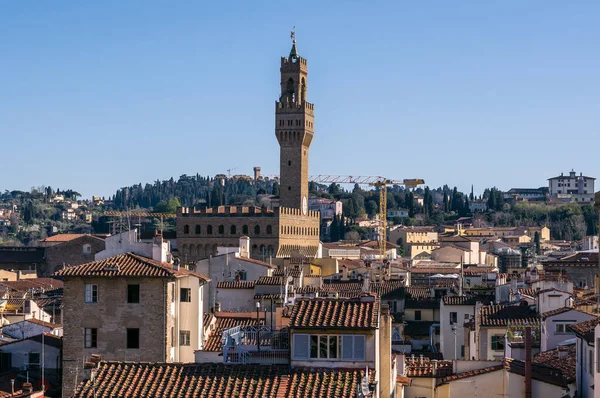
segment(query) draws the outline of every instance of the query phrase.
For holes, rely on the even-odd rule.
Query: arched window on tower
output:
[[[235,224],[234,226],[233,224],[230,228],[230,234],[235,235],[237,232]]]
[[[242,229],[242,233],[245,235],[248,235],[248,225],[243,225]]]
[[[267,225],[266,229],[266,233],[268,234],[272,234],[272,227],[271,225]]]
[[[258,225],[256,225],[254,229],[255,236],[256,235],[260,235],[260,226]]]
[[[301,102],[304,102],[306,99],[306,82],[304,77],[302,77],[300,91],[300,98]]]
[[[294,80],[290,77],[287,82],[286,93],[287,97],[291,100],[289,101],[295,102],[295,95]]]
[[[184,234],[189,234],[189,225],[184,225],[183,230]]]
[[[224,235],[224,227],[223,225],[219,225],[218,229],[218,233],[222,235],[223,233]]]
[[[201,234],[201,227],[200,225],[196,225],[195,228],[195,234]]]
[[[214,232],[213,231],[212,225],[208,225],[206,229],[206,233],[210,235]]]

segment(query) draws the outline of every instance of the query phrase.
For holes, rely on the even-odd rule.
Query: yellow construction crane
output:
[[[336,183],[337,184],[352,184],[367,185],[376,187],[379,191],[380,204],[379,209],[378,244],[380,252],[380,259],[385,259],[387,236],[387,185],[403,185],[409,188],[413,188],[426,182],[422,179],[414,179],[394,180],[379,176],[350,176],[328,175],[311,176],[309,180],[317,183],[328,184]]]

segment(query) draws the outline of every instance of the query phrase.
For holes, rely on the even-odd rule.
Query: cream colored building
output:
[[[401,227],[391,228],[388,233],[388,240],[401,246],[404,251],[404,256],[412,259],[420,254],[425,253],[429,254],[434,250],[439,247],[438,237],[438,233],[434,231],[432,227]]]

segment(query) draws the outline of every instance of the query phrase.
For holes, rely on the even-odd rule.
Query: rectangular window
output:
[[[308,360],[310,357],[310,353],[312,349],[309,351],[309,341],[311,336],[307,334],[293,334],[293,359],[298,360]],[[311,340],[310,344],[312,344]]]
[[[183,302],[191,302],[191,289],[189,288],[180,288],[180,301]]]
[[[191,339],[190,338],[190,331],[186,331],[182,330],[180,332],[180,345],[183,346],[190,346]]]
[[[450,312],[450,324],[456,324],[457,322],[457,312]]]
[[[140,285],[138,284],[128,284],[127,287],[127,302],[130,303],[139,303],[140,301]]]
[[[493,335],[491,338],[491,344],[492,350],[497,351],[503,351],[504,349],[504,336],[502,335]]]
[[[39,368],[40,364],[40,353],[38,352],[30,352],[29,355],[29,368]]]
[[[85,303],[94,303],[98,302],[98,286],[95,284],[86,284],[85,287]]]
[[[349,361],[364,361],[366,356],[366,336],[362,335],[342,335],[342,360]]]
[[[170,283],[171,287],[171,302],[175,302],[175,283]]]
[[[85,328],[84,331],[84,347],[87,348],[97,348],[97,329],[95,328]]]
[[[415,310],[415,319],[416,321],[420,321],[421,319],[421,311],[419,310]]]
[[[464,358],[465,354],[465,346],[463,345],[461,345],[460,355]]]
[[[140,344],[139,341],[139,333],[140,329],[136,328],[127,328],[127,348],[130,349],[139,349]]]
[[[339,336],[317,335],[310,335],[310,359],[338,359]]]
[[[567,326],[573,324],[571,323],[556,323],[555,326],[555,334],[571,334],[571,333],[567,328]]]
[[[589,350],[588,361],[588,369],[590,374],[593,374],[593,358],[594,360],[593,351],[591,350]]]

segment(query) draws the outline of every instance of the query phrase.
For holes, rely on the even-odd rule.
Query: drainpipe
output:
[[[526,326],[525,329],[525,398],[532,398],[532,336],[532,330],[530,326]]]
[[[430,347],[431,345],[432,352],[437,352],[435,351],[434,340],[435,327],[440,327],[440,324],[438,323],[434,324],[433,323],[430,327]]]

